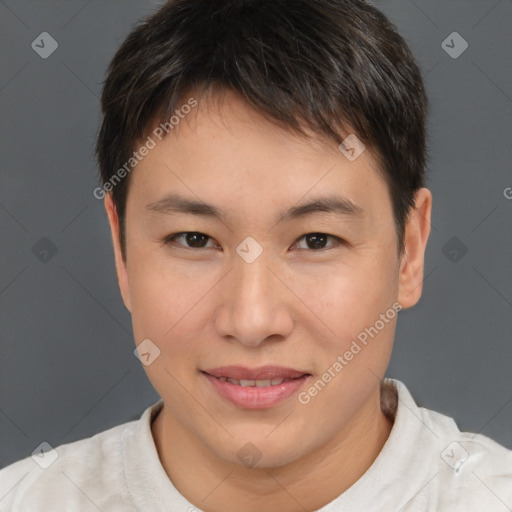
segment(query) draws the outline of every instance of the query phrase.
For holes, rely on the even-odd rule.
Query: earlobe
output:
[[[127,273],[126,262],[123,256],[120,243],[120,228],[119,219],[116,206],[112,198],[111,194],[107,194],[104,199],[104,204],[107,214],[110,226],[114,251],[116,271],[121,294],[125,306],[131,313],[131,307],[128,276]]]
[[[421,295],[423,282],[424,270],[424,258],[427,241],[430,233],[431,207],[432,209],[432,194],[427,188],[421,188],[416,194],[415,205],[411,212],[406,226],[404,240],[404,253],[401,257],[399,279],[399,289],[398,300],[404,309],[414,306],[418,301]]]

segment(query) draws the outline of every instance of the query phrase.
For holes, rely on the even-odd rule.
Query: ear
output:
[[[432,194],[427,188],[420,188],[416,194],[414,207],[411,211],[406,225],[404,237],[404,250],[400,262],[399,285],[398,301],[404,309],[414,306],[418,301],[421,295],[423,282],[424,268],[424,256],[427,242],[430,232],[431,209],[432,207]]]
[[[120,242],[120,229],[119,220],[116,207],[112,199],[111,194],[105,194],[104,203],[110,225],[115,258],[116,269],[121,295],[126,308],[131,312],[131,307],[129,285],[126,264],[122,254]]]

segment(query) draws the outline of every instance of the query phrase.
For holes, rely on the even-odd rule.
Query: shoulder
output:
[[[479,512],[483,509],[507,512],[512,511],[512,451],[501,445],[485,435],[461,431],[453,418],[418,405],[403,382],[387,378],[383,385],[383,399],[381,403],[384,413],[394,420],[394,425],[388,442],[384,449],[389,464],[394,464],[396,472],[408,485],[406,503],[415,510],[431,510],[457,512]]]
[[[123,436],[135,427],[138,421],[131,421],[101,432],[89,438],[62,445],[39,454],[34,454],[16,462],[0,470],[0,509],[4,512],[35,512],[41,510],[50,510],[57,512],[68,510],[129,510],[124,503],[119,503],[121,508],[114,508],[107,502],[115,495],[118,501],[125,491],[123,479],[123,466],[121,445]]]
[[[452,418],[431,410],[419,408],[423,420],[432,431],[433,440],[431,446],[435,448],[434,460],[437,460],[437,474],[432,482],[438,489],[441,500],[451,507],[450,510],[467,512],[480,509],[484,504],[492,510],[507,511],[512,509],[512,451],[486,436],[478,433],[462,432]]]

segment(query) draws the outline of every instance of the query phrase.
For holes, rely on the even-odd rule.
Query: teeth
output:
[[[224,382],[228,382],[234,385],[245,387],[265,387],[278,385],[284,382],[290,381],[292,379],[284,378],[286,379],[281,378],[277,378],[261,380],[243,380],[245,379],[240,380],[224,377],[218,377],[218,379]]]

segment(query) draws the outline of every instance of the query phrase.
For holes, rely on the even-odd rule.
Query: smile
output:
[[[282,367],[270,366],[254,369],[238,366],[222,367],[200,372],[210,384],[209,392],[213,392],[214,396],[219,397],[224,401],[243,409],[264,409],[276,406],[298,392],[312,375],[301,371]]]
[[[245,387],[264,387],[280,385],[284,382],[288,382],[295,379],[283,378],[279,378],[260,380],[240,380],[224,377],[215,377],[224,382],[228,382],[234,385]]]

